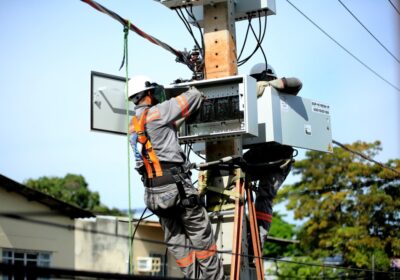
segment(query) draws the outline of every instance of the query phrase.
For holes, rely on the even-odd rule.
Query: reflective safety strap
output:
[[[195,258],[195,253],[194,251],[190,251],[188,255],[182,259],[176,260],[176,264],[180,267],[186,267],[190,265],[194,262]]]
[[[265,213],[257,211],[256,212],[256,217],[257,219],[269,222],[272,222],[272,215]]]
[[[212,244],[208,250],[196,251],[195,254],[196,258],[199,259],[205,259],[210,257],[216,254],[217,248],[216,244]]]
[[[135,115],[132,120],[134,129],[138,136],[138,142],[144,145],[145,150],[145,154],[142,154],[143,161],[146,171],[148,178],[153,178],[154,176],[158,177],[163,175],[162,169],[159,161],[153,149],[151,142],[146,135],[145,126],[149,109],[150,108],[146,108],[143,112],[139,121]]]

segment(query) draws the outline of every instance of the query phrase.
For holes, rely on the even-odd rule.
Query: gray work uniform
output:
[[[247,172],[251,181],[258,181],[258,187],[256,191],[256,197],[255,206],[258,225],[263,228],[266,232],[267,235],[272,221],[273,207],[273,200],[276,196],[278,190],[291,170],[292,162],[290,162],[282,167],[286,160],[291,160],[293,156],[293,148],[289,146],[277,144],[272,142],[267,142],[252,148],[243,155],[243,157],[250,166],[249,170]],[[264,242],[265,235],[260,242]]]
[[[181,198],[176,182],[163,185],[150,187],[146,184],[144,199],[147,207],[159,216],[160,222],[164,232],[164,238],[169,250],[174,256],[177,264],[181,269],[186,278],[209,279],[224,279],[223,267],[218,255],[211,224],[206,209],[197,203],[188,207],[182,207]],[[147,114],[146,130],[153,147],[154,152],[161,163],[175,163],[179,165],[185,163],[185,155],[179,144],[175,122],[180,119],[188,117],[191,113],[199,109],[203,100],[202,93],[191,87],[188,91],[176,97],[151,107]],[[194,187],[188,175],[183,186],[186,196],[198,196],[198,192]],[[139,119],[145,108],[150,106],[140,105],[135,107],[135,114]],[[168,174],[168,170],[163,169],[163,174]]]

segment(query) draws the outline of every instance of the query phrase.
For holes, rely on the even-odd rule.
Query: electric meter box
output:
[[[238,21],[243,20],[247,20],[250,15],[253,18],[266,15],[276,15],[276,5],[275,0],[234,0],[234,6],[235,20]],[[227,2],[227,0],[156,0],[168,8],[173,9],[184,7],[190,7],[190,12],[193,12],[193,15],[199,25],[203,28],[203,17],[204,19],[203,9],[204,5],[212,5],[216,4],[220,2]],[[190,16],[186,17],[189,21],[189,22],[195,25],[194,19]]]
[[[330,113],[330,106],[323,103],[280,92],[272,87],[267,87],[261,97],[257,100],[258,106],[258,137],[243,137],[243,148],[249,148],[254,145],[266,142],[274,142],[295,147],[325,152],[333,152]]]
[[[179,139],[180,143],[191,143],[201,141],[210,141],[241,136],[245,135],[250,136],[258,136],[257,117],[257,109],[256,80],[249,76],[231,76],[227,77],[182,83],[171,85],[165,87],[167,94],[189,86],[194,86],[206,96],[200,109],[187,118],[180,127],[179,132]]]

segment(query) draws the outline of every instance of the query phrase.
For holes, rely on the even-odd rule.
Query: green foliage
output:
[[[290,224],[283,220],[283,216],[275,212],[274,213],[273,218],[273,222],[270,229],[269,235],[274,237],[291,240],[296,235],[295,225]],[[264,243],[263,255],[269,257],[278,258],[284,256],[292,256],[296,254],[297,247],[294,244],[268,241]]]
[[[295,257],[293,258],[287,259],[276,262],[274,269],[270,270],[269,274],[277,276],[278,279],[349,279],[347,278],[342,278],[347,272],[343,270],[326,267],[323,266],[323,260],[316,261],[310,257]],[[305,264],[311,264],[309,265],[303,265]]]
[[[287,209],[294,210],[295,219],[306,219],[305,225],[300,230],[298,238],[301,242],[301,246],[304,253],[309,256],[319,258],[326,256],[338,255],[342,256],[346,265],[354,267],[371,269],[371,258],[375,256],[375,269],[388,270],[390,258],[400,256],[400,179],[396,173],[369,162],[341,148],[335,148],[333,154],[310,151],[306,153],[306,159],[296,162],[292,170],[293,174],[301,175],[300,181],[282,188],[279,196],[288,197]],[[362,153],[373,158],[381,150],[380,141],[372,143],[357,142],[347,146],[352,150]],[[400,159],[389,161],[385,164],[400,171]]]
[[[88,185],[83,176],[72,174],[67,174],[64,178],[54,177],[41,177],[38,179],[29,179],[23,183],[29,187],[47,194],[53,197],[87,210],[103,214],[118,215],[123,214],[116,208],[111,209],[101,204],[99,192],[93,192],[88,189]]]

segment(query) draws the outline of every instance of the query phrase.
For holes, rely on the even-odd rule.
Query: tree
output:
[[[115,208],[111,209],[101,204],[99,192],[93,192],[88,189],[88,185],[83,176],[72,174],[67,174],[64,178],[54,177],[41,177],[38,179],[29,179],[23,183],[29,187],[47,194],[53,197],[87,210],[105,214],[120,215],[124,213]]]
[[[360,268],[371,269],[372,258],[377,270],[388,270],[391,257],[400,257],[400,177],[396,173],[372,163],[344,149],[335,147],[333,154],[311,151],[307,151],[305,159],[295,163],[292,170],[293,174],[302,176],[300,181],[293,184],[284,186],[279,194],[279,198],[288,197],[287,209],[294,210],[294,218],[306,220],[303,226],[300,230],[298,238],[301,242],[301,246],[305,255],[320,259],[329,256],[341,256],[344,261],[343,265]],[[358,142],[346,146],[352,150],[362,153],[372,158],[381,150],[380,141],[372,143]],[[384,164],[400,171],[400,159],[388,161]]]
[[[273,217],[273,222],[270,229],[269,236],[278,238],[292,240],[296,233],[295,225],[290,224],[283,220],[283,215],[278,213],[274,212]],[[297,249],[295,244],[285,243],[279,242],[279,243],[267,240],[264,245],[263,255],[268,257],[277,258],[285,256],[292,256],[296,254],[296,249]]]

